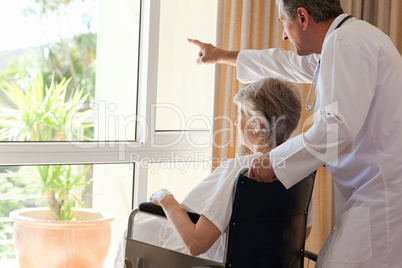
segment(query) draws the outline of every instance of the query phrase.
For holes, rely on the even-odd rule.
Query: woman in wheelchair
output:
[[[238,108],[238,116],[236,123],[243,144],[251,150],[253,154],[230,159],[223,163],[187,194],[182,203],[178,202],[172,193],[165,189],[161,189],[153,194],[150,199],[151,202],[162,207],[168,219],[168,223],[164,220],[154,217],[146,219],[146,215],[141,215],[136,221],[134,231],[134,239],[197,256],[222,262],[224,257],[225,231],[228,227],[232,211],[233,191],[239,170],[243,167],[251,164],[252,160],[269,151],[276,146],[286,141],[297,126],[301,113],[301,100],[295,88],[289,83],[281,80],[270,78],[253,83],[242,89],[233,99]],[[195,225],[188,216],[187,211],[194,212],[201,216]],[[311,228],[312,217],[308,217],[307,236]],[[152,231],[145,234],[144,229]],[[162,228],[157,231],[153,228]]]

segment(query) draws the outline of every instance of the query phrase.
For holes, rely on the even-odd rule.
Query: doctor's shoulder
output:
[[[349,48],[353,47],[359,50],[364,53],[368,56],[370,55],[382,47],[388,47],[392,42],[390,39],[390,37],[378,28],[367,22],[363,20],[353,19],[355,20],[351,21],[333,32],[333,33],[329,38],[328,43],[337,43],[339,47]]]

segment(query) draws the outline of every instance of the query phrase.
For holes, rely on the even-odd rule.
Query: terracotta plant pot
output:
[[[111,233],[110,222],[114,219],[110,214],[88,209],[79,209],[77,215],[77,220],[69,222],[55,221],[50,221],[50,213],[48,208],[31,208],[13,211],[10,216],[14,221],[14,225],[13,238],[15,251],[21,268],[102,268],[104,264],[109,248]]]

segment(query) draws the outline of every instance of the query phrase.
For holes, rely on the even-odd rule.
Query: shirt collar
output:
[[[349,15],[345,13],[344,13],[335,18],[335,19],[331,25],[327,32],[324,40],[323,47],[325,46],[326,41],[331,34],[335,31],[335,29],[340,22],[346,17]]]

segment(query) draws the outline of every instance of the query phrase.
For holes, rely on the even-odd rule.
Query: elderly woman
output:
[[[162,207],[168,219],[168,226],[163,222],[155,223],[161,219],[152,218],[136,221],[134,232],[135,239],[194,255],[219,261],[223,261],[225,236],[225,231],[228,226],[232,211],[233,195],[233,190],[239,170],[243,167],[251,164],[252,160],[268,152],[273,148],[286,141],[297,126],[301,113],[301,104],[299,96],[291,84],[277,79],[270,78],[253,83],[242,89],[234,98],[234,102],[238,107],[238,116],[236,124],[242,139],[242,143],[251,150],[253,154],[230,159],[221,165],[203,180],[192,190],[187,194],[182,203],[178,202],[172,193],[165,189],[156,192],[150,197],[151,202]],[[201,215],[197,223],[193,224],[186,211],[194,212]],[[142,230],[142,226],[151,230],[151,236]],[[311,228],[311,217],[309,217],[307,235]],[[158,224],[163,226],[162,230],[154,231]]]

